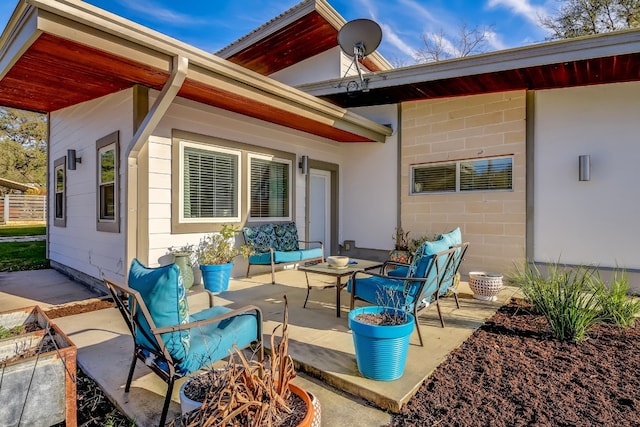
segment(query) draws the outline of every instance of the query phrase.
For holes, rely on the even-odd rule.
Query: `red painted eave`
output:
[[[230,61],[264,75],[269,75],[338,46],[338,30],[317,11],[312,11],[279,30],[260,39],[249,46],[225,58]],[[365,58],[362,62],[366,68],[373,72],[382,71],[377,63],[369,58]]]
[[[45,113],[51,112],[123,90],[138,84],[160,90],[169,78],[169,72],[142,64],[133,60],[118,56],[71,41],[43,33],[21,56],[0,82],[0,105]],[[334,127],[330,124],[303,117],[290,111],[270,105],[192,80],[188,78],[180,91],[179,96],[297,130],[341,142],[372,142],[370,138]]]
[[[0,105],[45,113],[54,111],[129,88],[136,84],[140,84],[160,90],[169,77],[168,71],[155,69],[125,58],[115,56],[93,48],[46,34],[42,34],[27,50],[13,66],[0,82]]]

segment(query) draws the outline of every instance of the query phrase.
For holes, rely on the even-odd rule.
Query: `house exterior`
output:
[[[366,57],[362,65],[368,70],[369,92],[347,93],[344,76],[350,61],[337,47],[336,34],[345,22],[325,0],[307,0],[214,55],[207,53],[89,5],[76,1],[21,0],[0,39],[0,104],[50,114],[49,255],[53,266],[90,283],[105,277],[124,278],[132,257],[152,266],[170,262],[170,248],[198,243],[203,234],[217,230],[222,223],[253,224],[268,221],[296,221],[301,238],[322,238],[332,254],[383,256],[393,247],[392,232],[399,223],[415,237],[461,227],[464,240],[472,242],[461,273],[478,270],[506,273],[523,259],[620,266],[635,274],[640,266],[635,221],[640,205],[632,164],[639,153],[637,115],[640,99],[640,31],[632,31],[553,43],[393,70],[377,53]],[[590,155],[590,181],[578,181],[578,156]],[[311,170],[305,175],[298,166],[304,156]],[[233,272],[238,277],[246,270],[240,261]]]

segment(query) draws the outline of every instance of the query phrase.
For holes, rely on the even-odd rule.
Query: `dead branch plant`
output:
[[[221,370],[200,408],[170,422],[169,427],[194,427],[199,426],[210,427],[243,426],[274,426],[292,412],[287,403],[290,396],[289,384],[296,374],[292,358],[288,354],[288,302],[285,294],[285,306],[283,324],[275,327],[270,339],[271,349],[264,363],[254,360],[248,361],[242,352],[235,346],[225,370]],[[282,328],[282,333],[277,346],[275,336],[278,328]]]

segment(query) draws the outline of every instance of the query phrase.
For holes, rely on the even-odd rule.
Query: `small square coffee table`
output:
[[[363,271],[380,268],[385,262],[357,259],[351,258],[348,265],[343,268],[332,267],[326,262],[308,265],[302,265],[298,267],[298,271],[304,271],[307,283],[307,293],[303,307],[306,308],[306,304],[308,299],[310,290],[312,287],[309,283],[308,273],[313,273],[335,277],[336,281],[336,285],[312,286],[323,289],[336,287],[336,310],[337,317],[341,317],[340,302],[340,294],[342,289],[346,286],[341,283],[343,277],[352,275],[355,271]]]

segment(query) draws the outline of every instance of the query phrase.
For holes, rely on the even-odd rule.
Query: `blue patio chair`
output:
[[[438,237],[437,241],[443,240],[449,244],[449,248],[457,247],[457,250],[453,262],[453,267],[451,271],[451,277],[443,282],[439,291],[439,296],[445,296],[451,291],[454,295],[458,309],[459,305],[457,290],[453,285],[461,263],[466,253],[469,243],[462,243],[461,232],[459,227],[450,232],[443,234]],[[397,277],[407,277],[409,270],[409,264],[401,263],[393,261],[387,261],[383,267],[383,271],[390,276]]]
[[[354,308],[356,300],[362,300],[373,304],[392,305],[413,313],[421,347],[423,342],[418,322],[418,315],[435,301],[441,326],[445,327],[439,303],[440,289],[441,285],[449,279],[453,280],[452,268],[455,255],[460,248],[449,248],[448,242],[435,242],[426,242],[416,251],[406,277],[396,277],[370,272],[355,272],[347,285],[347,289],[351,294],[351,300],[350,309]]]
[[[157,268],[147,268],[134,259],[132,263],[128,279],[129,286],[118,284],[108,279],[104,281],[134,338],[134,352],[124,392],[129,392],[137,359],[142,361],[168,384],[159,425],[164,426],[175,381],[228,356],[235,344],[240,350],[255,345],[259,361],[263,359],[262,313],[258,307],[247,306],[234,310],[221,306],[213,307],[213,295],[209,293],[209,308],[193,314],[189,314],[185,288],[182,284],[179,267],[174,264]]]

